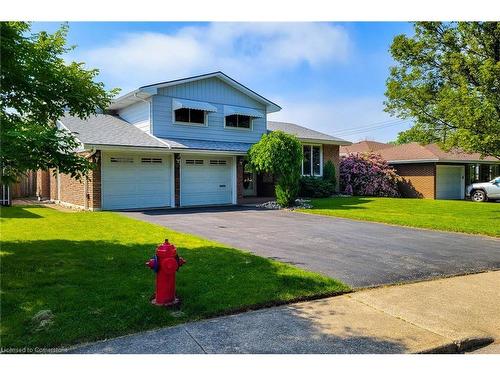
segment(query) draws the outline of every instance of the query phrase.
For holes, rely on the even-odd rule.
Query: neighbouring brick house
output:
[[[294,124],[267,121],[267,114],[279,111],[280,107],[219,71],[199,76],[144,86],[120,97],[111,104],[105,113],[92,116],[85,120],[66,115],[57,122],[57,126],[73,133],[81,145],[79,151],[92,158],[97,166],[86,179],[79,181],[53,171],[37,171],[37,195],[65,205],[91,210],[102,210],[237,204],[258,197],[268,197],[274,194],[274,181],[272,175],[256,174],[246,168],[245,156],[249,148],[269,131],[280,130],[296,135],[303,144],[305,158],[302,167],[302,175],[322,177],[324,163],[329,159],[338,167],[340,146],[350,142]]]
[[[500,161],[492,157],[481,158],[479,154],[470,154],[454,150],[447,152],[441,149],[437,144],[421,145],[417,143],[411,143],[399,145],[393,145],[376,142],[364,141],[348,147],[341,147],[340,153],[344,155],[350,152],[374,152],[379,154],[395,168],[397,173],[402,179],[399,185],[401,194],[406,197],[412,197],[436,199],[465,199],[465,186],[475,182],[487,182],[500,175]]]

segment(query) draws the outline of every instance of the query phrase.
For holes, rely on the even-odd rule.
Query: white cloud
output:
[[[291,69],[303,64],[314,67],[335,62],[343,62],[348,58],[351,46],[347,32],[342,26],[323,23],[213,23],[206,25],[184,27],[172,34],[146,32],[140,33],[127,33],[106,45],[82,52],[79,57],[89,65],[99,67],[103,77],[115,86],[125,82],[132,87],[152,82],[217,70],[222,70],[237,77],[247,79],[257,75],[271,74],[278,70]]]
[[[383,111],[383,97],[361,97],[353,98],[311,101],[299,100],[288,101],[284,99],[276,101],[284,108],[279,112],[269,115],[269,120],[291,122],[322,132],[354,142],[367,139],[385,142],[395,139],[398,132],[410,128],[408,123],[391,117]]]

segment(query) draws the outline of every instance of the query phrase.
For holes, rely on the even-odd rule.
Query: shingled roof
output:
[[[102,114],[96,114],[84,120],[73,116],[66,115],[59,120],[63,127],[72,132],[77,139],[83,144],[90,146],[116,146],[164,149],[226,151],[238,153],[246,153],[251,146],[249,143],[200,140],[155,137],[139,129],[117,116]]]
[[[420,161],[424,162],[455,161],[473,162],[488,161],[493,161],[500,162],[499,160],[493,157],[489,157],[481,158],[480,153],[474,153],[472,154],[463,152],[457,149],[448,151],[448,152],[441,149],[438,144],[419,145],[421,144],[414,142],[406,144],[396,145],[376,151],[378,153],[385,159],[391,162],[416,162]]]
[[[273,131],[280,130],[286,133],[296,135],[301,141],[308,141],[322,143],[341,145],[350,145],[352,142],[323,133],[301,126],[296,124],[283,122],[267,121],[267,127],[268,131]]]
[[[351,145],[343,146],[339,149],[341,154],[353,153],[357,153],[374,152],[381,149],[392,147],[390,144],[383,143],[374,141],[370,141],[366,140],[360,142],[354,143]]]
[[[140,147],[169,148],[168,145],[157,138],[141,130],[116,116],[104,114],[99,114],[93,115],[84,120],[67,114],[58,121],[73,134],[81,143],[89,145],[129,146]]]

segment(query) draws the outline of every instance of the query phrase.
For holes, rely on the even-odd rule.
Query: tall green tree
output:
[[[297,137],[280,131],[274,131],[268,134],[264,134],[258,143],[254,144],[250,149],[248,153],[250,164],[255,171],[271,173],[276,177],[276,181],[275,191],[278,204],[283,207],[288,207],[293,205],[299,191],[299,186],[301,174],[301,164],[303,157],[302,145]]]
[[[92,166],[91,162],[83,156],[75,152],[79,145],[72,134],[56,127],[56,122],[67,110],[70,114],[81,118],[85,118],[108,106],[117,89],[106,91],[103,83],[94,81],[99,71],[95,69],[86,70],[83,63],[65,62],[63,56],[75,47],[66,46],[68,26],[64,25],[52,35],[45,32],[30,33],[31,24],[23,22],[0,22],[0,51],[1,55],[0,82],[1,86],[0,93],[1,106],[0,121],[0,143],[1,183],[12,183],[22,175],[31,170],[55,168],[76,178],[81,178]]]
[[[415,123],[410,130],[400,133],[398,142],[417,141],[423,143],[438,141],[446,149],[457,147],[467,152],[477,152],[485,156],[493,156],[500,159],[500,22],[460,22],[456,23],[426,22],[416,22],[414,26],[414,36],[399,35],[394,38],[390,51],[397,65],[391,68],[386,91],[386,111],[403,119],[413,119]]]

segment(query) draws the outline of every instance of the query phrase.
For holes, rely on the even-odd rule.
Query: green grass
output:
[[[302,212],[323,215],[393,224],[414,227],[486,235],[500,237],[500,204],[488,202],[484,203],[475,203],[468,201],[436,200],[393,198],[356,197],[343,198],[335,198],[313,199],[313,208],[300,210]]]
[[[111,212],[62,212],[46,207],[7,207],[1,210],[1,347],[55,347],[107,338],[162,326],[168,326],[257,306],[349,290],[347,286],[329,278],[193,236],[172,231],[165,228],[132,219]],[[173,311],[153,306],[149,303],[154,287],[154,273],[144,264],[153,255],[157,244],[162,242],[165,237],[178,247],[178,253],[188,261],[178,272],[178,294],[182,300],[180,309]],[[42,330],[31,319],[38,311],[48,309],[54,314],[53,323]]]

